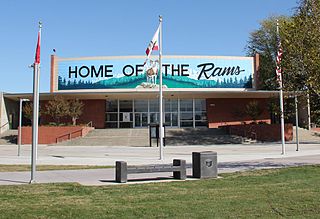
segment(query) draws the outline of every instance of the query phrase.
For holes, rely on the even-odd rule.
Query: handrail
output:
[[[0,127],[0,129],[1,129],[8,124],[10,123],[8,122],[6,123]]]
[[[83,128],[84,130],[83,126],[81,129],[76,131],[70,132],[66,134],[64,134],[56,138],[56,143],[58,143],[60,138],[65,137],[63,136],[68,136],[68,139],[66,140],[70,140],[72,136],[72,134],[79,132],[81,132],[81,138],[83,135]],[[86,126],[87,127],[92,127],[92,123],[93,125],[92,121],[91,121],[87,123]]]
[[[72,134],[79,132],[81,132],[81,137],[83,134],[82,135],[83,128],[81,128],[81,129],[76,131],[70,132],[66,134],[64,134],[56,138],[56,143],[58,143],[60,138],[65,137],[63,136],[68,136],[68,139],[66,140],[70,140],[72,136]]]
[[[89,122],[85,125],[88,127],[92,127],[93,123],[92,121]]]

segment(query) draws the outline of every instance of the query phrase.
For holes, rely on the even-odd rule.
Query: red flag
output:
[[[37,64],[40,64],[40,41],[41,33],[39,29],[38,36],[37,47],[36,47],[35,62],[33,63]]]
[[[159,34],[160,24],[159,26],[153,37],[148,46],[146,50],[146,53],[148,57],[150,56],[152,51],[155,50],[159,50],[158,40]]]

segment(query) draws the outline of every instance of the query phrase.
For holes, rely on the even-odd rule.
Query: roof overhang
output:
[[[179,98],[183,99],[196,98],[201,98],[205,99],[212,98],[270,98],[279,96],[279,91],[252,90],[246,89],[248,90],[235,90],[214,89],[216,90],[208,89],[164,89],[163,94],[164,98]],[[62,92],[62,91],[50,93],[40,93],[40,100],[48,100],[52,99],[56,95],[60,95],[68,99],[132,99],[149,99],[158,98],[159,93],[158,89],[138,90],[130,90],[121,89],[123,90],[93,91],[71,91]],[[20,99],[33,99],[33,93],[4,93],[4,97],[13,100],[17,101]],[[284,96],[289,96],[292,94],[289,92],[284,92]]]

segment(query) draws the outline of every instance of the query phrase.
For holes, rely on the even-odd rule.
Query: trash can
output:
[[[211,151],[206,151],[202,152],[193,152],[192,155],[193,176],[195,178],[201,178],[199,179],[206,178],[216,178],[217,176],[217,152]]]

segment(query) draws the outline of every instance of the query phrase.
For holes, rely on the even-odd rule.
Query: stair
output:
[[[167,129],[166,132],[166,145],[178,146],[181,145],[202,145],[225,144],[242,144],[244,140],[244,138],[239,136],[229,135],[226,133],[224,129],[220,129],[218,128],[214,129],[204,128],[181,128],[179,129]]]
[[[16,130],[8,130],[4,132],[5,133],[0,134],[0,145],[6,145],[17,144],[17,139],[18,131]]]
[[[63,142],[57,144],[57,145],[84,146],[130,146],[145,147],[149,146],[149,129],[145,128],[139,129],[96,129],[92,131],[87,135],[85,137]],[[223,129],[193,128],[166,128],[166,145],[171,146],[194,145],[201,145],[224,144],[241,144],[245,141],[243,137],[227,135]],[[152,146],[156,146],[156,141],[154,138]]]
[[[299,142],[319,143],[320,143],[320,132],[312,131],[314,130],[309,130],[302,128],[298,128],[299,140]],[[294,126],[293,129],[293,142],[297,141],[296,140],[296,126]]]
[[[149,136],[148,129],[95,129],[87,134],[85,137],[79,138],[72,140],[59,143],[56,145],[85,146],[149,146]]]

